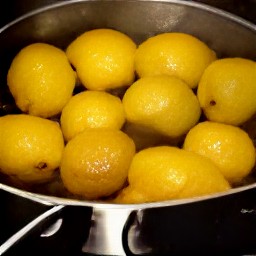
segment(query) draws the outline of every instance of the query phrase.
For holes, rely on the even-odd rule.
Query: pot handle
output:
[[[122,235],[126,224],[133,209],[128,208],[124,207],[105,207],[101,208],[99,207],[97,208],[93,208],[92,217],[92,221],[88,238],[84,244],[82,248],[82,252],[87,254],[98,255],[126,255],[123,246]]]
[[[49,225],[50,223],[49,224],[50,220],[52,223],[52,218],[61,211],[64,207],[63,205],[57,205],[46,211],[30,222],[17,232],[4,242],[0,247],[0,255],[4,254],[4,253],[14,245],[19,242],[26,236],[27,236],[36,229],[45,227],[45,225]]]

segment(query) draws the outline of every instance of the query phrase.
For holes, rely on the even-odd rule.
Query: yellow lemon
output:
[[[186,82],[191,88],[195,88],[197,86],[202,74],[204,70],[212,61],[216,59],[216,55],[214,51],[207,46],[204,42],[193,36],[188,34],[175,32],[171,32],[157,35],[149,38],[140,44],[136,52],[135,59],[135,69],[139,76],[140,77],[162,74],[174,75]]]
[[[221,173],[218,167],[210,160],[198,154],[174,147],[166,146],[161,146],[159,147],[154,147],[142,150],[140,152],[136,153],[131,163],[128,174],[128,180],[129,184],[118,196],[115,201],[119,203],[140,203],[160,201],[175,199],[188,198],[205,195],[228,190],[230,186]]]
[[[200,104],[208,120],[212,121],[225,123],[235,125],[239,125],[251,118],[256,111],[256,102],[255,98],[256,92],[256,63],[250,60],[241,58],[226,58],[217,60],[207,67],[203,75],[199,84],[197,93]]]
[[[219,167],[226,179],[233,183],[240,181],[250,173],[255,164],[255,149],[252,141],[246,132],[238,127],[230,125],[206,121],[198,124],[190,130],[185,139],[184,145],[184,149],[190,151],[194,152],[209,158]]]
[[[0,170],[4,173],[25,182],[41,182],[49,180],[53,175],[54,171],[59,167],[64,147],[64,142],[61,130],[58,123],[47,119],[23,114],[17,114],[15,115],[7,115],[0,118]]]
[[[196,96],[186,83],[177,78],[166,75],[157,75],[159,76],[145,77],[141,78],[132,84],[127,90],[123,98],[123,104],[127,120],[131,123],[139,125],[157,132],[164,135],[172,137],[177,137],[184,134],[198,122],[201,112],[200,106]]]
[[[71,139],[79,133],[80,133],[87,128],[106,128],[121,129],[125,121],[125,116],[123,106],[121,100],[117,97],[106,92],[100,91],[85,91],[80,93],[73,96],[66,105],[63,110],[60,118],[61,126],[64,136],[67,141]]]
[[[64,150],[60,171],[63,182],[66,188],[72,193],[76,195],[82,196],[88,199],[99,199],[110,195],[122,188],[127,178],[128,169],[135,152],[135,147],[134,143],[126,134],[119,130],[103,128],[92,128],[86,130],[78,135],[68,142]]]
[[[13,60],[9,69],[7,79],[8,85],[17,105],[23,112],[42,117],[50,117],[60,113],[62,109],[72,95],[76,80],[76,75],[69,63],[69,62],[64,51],[51,45],[43,43],[36,43],[27,46],[20,51]]]
[[[123,33],[112,29],[95,29],[83,33],[70,44],[67,49],[67,55],[70,61],[76,69],[78,76],[85,87],[91,90],[106,90],[130,85],[133,81],[135,76],[134,63],[134,57],[136,46],[132,39]]]

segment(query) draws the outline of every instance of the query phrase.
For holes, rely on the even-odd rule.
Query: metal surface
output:
[[[0,17],[0,24],[1,26],[24,14],[25,13],[44,6],[57,3],[66,2],[70,0],[32,0],[34,1],[28,0],[9,0],[7,1],[2,1],[0,5],[0,15],[2,11],[2,15]],[[192,2],[197,2],[207,4],[218,8],[224,10],[228,11],[246,19],[252,22],[256,23],[256,15],[255,11],[256,7],[256,0],[199,0],[195,0]],[[190,1],[192,0],[187,0]]]
[[[45,246],[40,250],[51,251],[51,243],[61,238],[66,241],[66,252],[92,253],[96,254],[115,255],[133,254],[138,255],[148,253],[154,255],[160,254],[178,255],[190,252],[199,254],[203,247],[204,253],[211,254],[207,249],[219,255],[223,252],[228,253],[233,253],[229,240],[233,242],[237,251],[251,253],[256,247],[256,241],[251,236],[256,230],[255,212],[256,204],[251,196],[255,194],[256,188],[255,184],[231,190],[227,193],[221,193],[209,196],[193,199],[134,205],[117,205],[54,197],[23,191],[0,183],[2,190],[35,203],[44,206],[46,211],[55,205],[66,205],[60,213],[60,219],[64,220],[41,229],[36,241]],[[1,87],[0,102],[8,104],[12,104],[6,85],[6,74],[12,59],[23,46],[35,42],[47,42],[64,49],[74,38],[84,31],[95,28],[106,27],[117,29],[131,36],[137,44],[156,34],[169,31],[179,31],[192,34],[204,41],[217,52],[219,57],[232,56],[237,56],[249,58],[256,60],[256,26],[244,20],[223,11],[188,1],[128,1],[97,1],[70,1],[61,3],[32,12],[7,25],[0,30],[0,81]],[[74,217],[74,226],[81,228],[77,244],[73,244],[76,230],[71,227],[65,230],[65,223],[70,222],[70,216]],[[233,227],[240,219],[243,224],[243,228],[236,230],[237,237],[232,236]],[[24,238],[22,242],[17,248],[25,248],[30,243],[30,253],[36,243],[27,242]],[[245,236],[247,240],[238,247],[238,242],[242,240]],[[186,223],[182,230],[179,234],[180,227]],[[15,247],[8,249],[11,254]],[[65,240],[69,235],[72,241]],[[190,236],[194,244],[188,241]],[[225,229],[221,229],[220,221]],[[235,217],[227,219],[229,215]],[[181,234],[189,234],[189,237]]]
[[[41,222],[45,221],[45,219],[50,217],[51,216],[55,213],[61,210],[64,206],[60,205],[58,206],[56,206],[45,212],[41,215],[37,217],[37,218],[30,222],[24,227],[12,236],[4,243],[0,246],[0,255],[1,255],[7,251],[11,246],[15,245],[15,243],[21,239],[35,228],[38,228],[41,223]]]
[[[82,252],[88,253],[92,253],[100,255],[126,255],[123,246],[122,240],[123,230],[131,212],[131,209],[100,209],[94,208],[92,218],[93,223],[92,224],[89,235],[87,240],[82,248]]]

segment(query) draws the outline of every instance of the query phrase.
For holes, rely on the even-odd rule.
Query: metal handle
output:
[[[55,214],[59,212],[64,206],[62,205],[57,205],[59,206],[55,206],[49,210],[45,212],[36,218],[25,226],[20,230],[13,235],[4,243],[0,246],[0,255],[2,255],[15,244],[17,243],[26,236],[30,234],[34,229],[38,228],[43,225],[44,225],[49,221],[49,217],[51,217]]]
[[[92,254],[101,255],[126,255],[125,250],[124,252],[122,237],[124,228],[132,210],[128,208],[94,208],[93,211],[91,228],[90,229],[88,238],[82,249],[83,252]]]
[[[39,252],[45,255],[53,253],[57,255],[74,255],[73,252],[81,253],[83,245],[87,240],[91,224],[92,211],[92,207],[65,205],[65,208],[61,203],[58,205],[50,205],[41,200],[40,201],[31,197],[21,196],[17,193],[13,193],[6,191],[0,189],[1,206],[0,217],[0,255],[5,255],[37,254]]]

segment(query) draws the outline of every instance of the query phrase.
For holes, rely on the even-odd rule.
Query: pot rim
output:
[[[183,199],[172,199],[164,201],[144,203],[134,204],[121,204],[108,202],[76,199],[58,197],[56,196],[45,195],[38,193],[31,192],[0,183],[0,189],[23,198],[25,198],[42,204],[48,206],[62,205],[69,206],[84,206],[91,207],[99,209],[120,209],[139,210],[149,208],[156,208],[174,206],[198,202],[202,201],[209,200],[221,197],[225,197],[233,195],[249,190],[256,189],[256,181],[255,183],[235,188],[231,188],[230,190],[223,192],[213,193],[213,194]]]
[[[60,7],[71,5],[78,3],[95,2],[153,2],[166,3],[166,4],[170,3],[179,5],[184,6],[188,6],[197,8],[222,17],[235,22],[256,32],[256,25],[252,22],[245,19],[237,15],[224,10],[204,3],[182,0],[68,0],[70,1],[65,1],[57,3],[49,4],[45,6],[39,7],[34,10],[28,12],[9,22],[5,25],[0,28],[0,33],[2,33],[8,28],[32,16],[51,10],[56,9]]]
[[[120,204],[107,202],[65,198],[30,192],[4,184],[0,182],[0,189],[15,195],[49,206],[59,205],[72,206],[85,206],[100,209],[119,209],[136,210],[150,208],[168,207],[170,206],[188,204],[216,198],[228,196],[252,189],[256,189],[256,182],[252,184],[246,185],[228,190],[228,191],[216,193],[208,195],[185,199],[175,199],[158,202],[135,204]],[[4,31],[18,23],[31,17],[54,9],[79,3],[94,2],[154,2],[179,5],[193,7],[205,11],[234,22],[244,27],[254,31],[256,34],[256,25],[245,19],[221,9],[203,3],[181,0],[100,0],[72,0],[68,1],[62,2],[47,5],[28,12],[3,26],[0,30],[0,34],[5,32]]]

